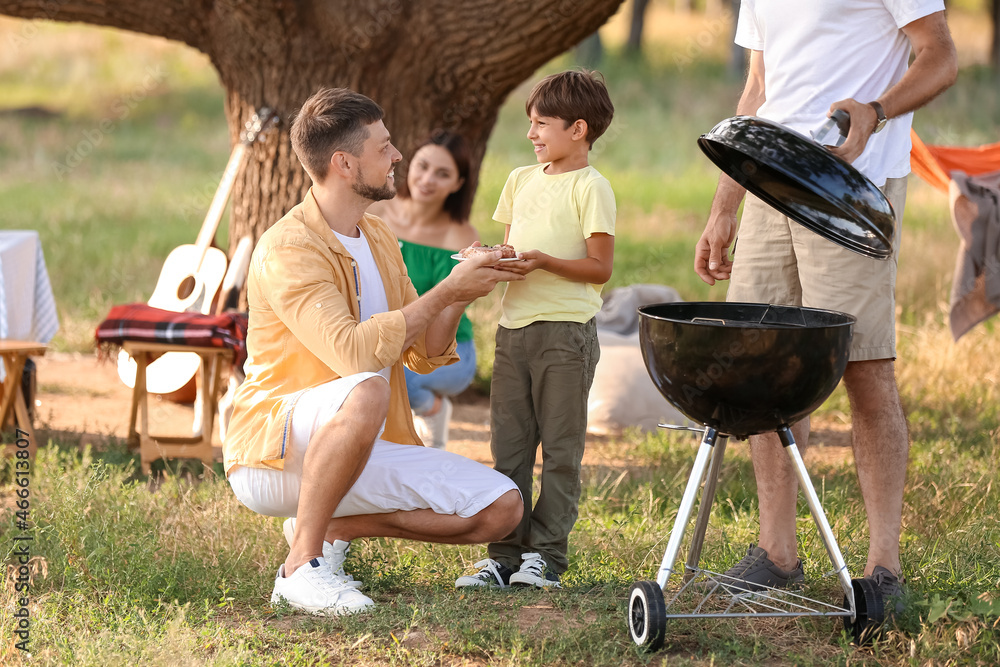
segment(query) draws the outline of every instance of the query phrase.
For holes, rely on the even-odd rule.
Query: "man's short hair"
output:
[[[535,85],[528,97],[525,107],[526,113],[530,114],[533,108],[538,115],[563,119],[567,127],[578,119],[582,119],[587,123],[588,129],[586,138],[591,146],[606,131],[613,117],[614,108],[602,77],[598,72],[584,70],[571,70],[545,77]]]
[[[359,156],[369,135],[368,126],[384,118],[383,109],[370,98],[345,88],[322,88],[305,101],[292,122],[290,133],[293,150],[305,169],[315,181],[322,181],[328,174],[330,157],[338,150]]]

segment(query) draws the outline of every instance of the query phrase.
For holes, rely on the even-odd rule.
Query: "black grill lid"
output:
[[[737,116],[723,121],[698,139],[699,147],[719,167],[742,186],[784,214],[827,239],[862,255],[880,259],[891,257],[895,220],[892,206],[878,187],[851,165],[811,139],[773,121],[753,116]]]

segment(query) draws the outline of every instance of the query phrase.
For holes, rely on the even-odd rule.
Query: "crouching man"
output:
[[[455,332],[464,307],[502,282],[524,277],[492,267],[500,252],[464,261],[434,289],[419,297],[408,279],[396,239],[381,220],[364,212],[372,202],[394,197],[393,168],[402,157],[390,141],[381,108],[369,98],[345,89],[322,89],[305,102],[291,126],[292,147],[314,183],[304,200],[262,235],[253,253],[248,280],[249,318],[247,376],[236,395],[224,452],[226,474],[237,498],[251,510],[269,516],[290,517],[284,527],[290,549],[277,574],[272,598],[308,612],[329,615],[358,612],[374,604],[343,569],[348,544],[357,537],[389,537],[452,544],[481,543],[502,539],[519,524],[523,504],[515,484],[490,468],[449,452],[422,447],[414,429],[405,388],[404,366],[425,373],[456,360]]]

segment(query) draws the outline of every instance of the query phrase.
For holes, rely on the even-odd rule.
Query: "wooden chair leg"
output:
[[[195,404],[202,412],[201,426],[197,432],[189,436],[177,437],[150,433],[147,379],[146,375],[151,355],[167,351],[165,344],[148,349],[139,345],[132,345],[126,348],[137,365],[130,416],[129,441],[139,446],[142,474],[149,474],[152,462],[161,458],[198,458],[208,467],[214,463],[212,440],[224,362],[232,359],[232,351],[216,348],[187,349],[199,355],[201,395]]]
[[[0,404],[0,425],[6,424],[13,408],[16,396],[20,395],[20,388],[21,376],[28,356],[17,353],[6,354],[1,355],[6,372],[4,383],[11,383],[9,390],[4,392],[2,404]]]
[[[200,458],[205,465],[210,467],[214,459],[212,452],[212,436],[216,406],[216,381],[218,358],[218,354],[202,355],[202,396],[201,453]]]
[[[27,433],[29,458],[33,460],[37,451],[37,442],[34,431],[34,426],[30,417],[23,394],[19,384],[14,389],[16,396],[14,403],[15,413],[21,429]]]
[[[13,421],[13,417],[11,414],[10,419],[4,418],[2,414],[2,406],[0,406],[0,429],[4,429],[14,426]],[[9,381],[9,377],[5,377],[5,379],[0,381],[0,396],[6,396],[6,392]],[[6,369],[6,364],[4,366]]]
[[[140,357],[143,355],[137,354],[132,356],[137,366],[136,376],[132,392],[130,410],[129,427],[127,441],[129,448],[139,448],[139,436],[137,430],[137,419],[139,403],[142,398],[142,386],[140,383],[140,376],[144,376],[145,366],[140,367]]]
[[[148,403],[148,394],[146,386],[146,372],[150,359],[149,352],[139,352],[134,356],[137,366],[135,382],[133,392],[133,401],[131,411],[130,439],[137,441],[140,455],[140,467],[142,474],[148,475],[151,470],[151,462],[156,458],[149,432]],[[136,414],[137,410],[139,418],[139,429],[136,433]]]

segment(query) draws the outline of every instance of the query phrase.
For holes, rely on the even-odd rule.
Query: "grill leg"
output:
[[[845,595],[850,604],[852,615],[856,610],[853,587],[845,562],[814,488],[791,432],[789,426],[782,426],[778,431],[778,435],[792,462],[801,488],[806,497],[811,513],[816,524],[821,538],[825,546]]]
[[[687,560],[687,570],[685,574],[685,580],[690,579],[699,565],[704,540],[716,492],[717,484],[729,436],[720,433],[716,440],[703,490]]]
[[[709,458],[715,444],[718,433],[714,428],[706,427],[701,442],[687,485],[685,489],[673,528],[657,577],[657,583],[662,590],[668,581],[679,553],[683,534],[691,515],[695,498],[709,462]]]

